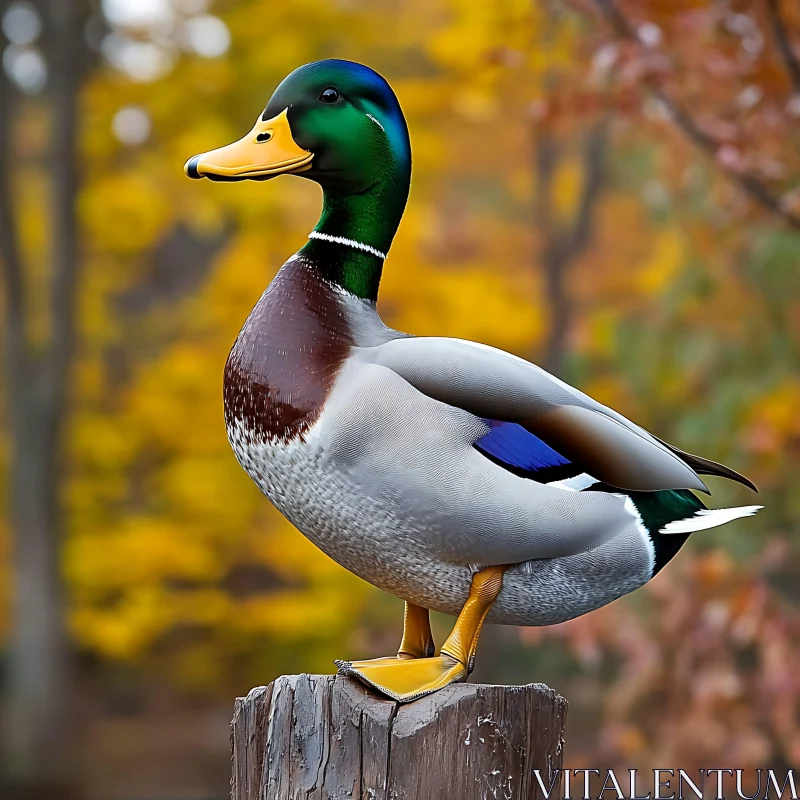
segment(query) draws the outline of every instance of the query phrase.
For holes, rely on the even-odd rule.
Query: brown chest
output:
[[[303,435],[316,420],[335,379],[353,344],[343,305],[334,290],[322,280],[313,266],[296,258],[282,268],[252,311],[231,350],[224,373],[224,405],[226,422],[229,430],[239,422],[256,442],[287,442]]]

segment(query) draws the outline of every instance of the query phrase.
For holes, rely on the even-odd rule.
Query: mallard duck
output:
[[[406,205],[411,175],[410,137],[398,100],[387,82],[369,67],[342,60],[324,60],[297,68],[279,85],[253,127],[240,141],[190,158],[184,168],[187,176],[217,181],[262,180],[291,173],[318,182],[324,193],[321,217],[305,243],[282,267],[254,307],[233,346],[224,371],[224,412],[229,441],[240,464],[277,508],[316,545],[346,569],[405,601],[404,629],[398,654],[381,659],[336,661],[339,669],[402,703],[466,679],[472,668],[482,623],[548,626],[590,612],[645,584],[675,555],[690,533],[753,514],[760,506],[708,510],[693,491],[709,493],[700,475],[722,476],[756,489],[749,480],[728,467],[679,450],[532,363],[493,347],[456,338],[412,336],[386,327],[375,305],[383,267]],[[458,617],[452,632],[437,654],[429,623],[429,608]]]

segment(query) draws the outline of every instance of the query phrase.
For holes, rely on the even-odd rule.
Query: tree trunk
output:
[[[284,676],[236,701],[231,733],[232,755],[231,800],[340,800],[439,800],[443,798],[525,800],[559,796],[566,701],[542,684],[520,686],[454,685],[405,706],[382,698],[350,679],[337,676]]]
[[[61,518],[58,495],[60,442],[68,395],[68,381],[74,341],[74,309],[77,269],[75,198],[77,193],[76,133],[79,54],[82,46],[75,0],[49,0],[39,6],[44,11],[52,109],[50,165],[52,250],[50,296],[50,334],[47,344],[35,349],[28,340],[23,269],[13,218],[11,89],[0,75],[0,238],[5,239],[0,255],[3,262],[6,308],[5,322],[8,417],[11,452],[9,495],[14,571],[13,620],[5,698],[6,712],[4,721],[5,771],[13,786],[30,797],[62,782],[71,738],[66,730],[70,721],[71,674],[65,625],[61,567]]]
[[[559,148],[550,131],[543,129],[536,131],[534,157],[536,182],[534,216],[540,239],[540,259],[544,274],[545,296],[550,319],[548,334],[544,347],[543,366],[555,375],[563,376],[573,311],[567,284],[570,268],[591,242],[595,207],[603,184],[605,154],[607,143],[607,120],[602,119],[586,133],[582,156],[583,182],[573,218],[566,221],[557,220],[552,210],[555,203],[553,195],[554,181],[559,159]]]
[[[69,674],[64,627],[58,540],[59,536],[53,430],[43,407],[46,403],[34,383],[35,376],[28,373],[18,384],[9,386],[11,411],[11,518],[13,534],[14,589],[13,622],[6,692],[7,714],[5,731],[7,771],[13,784],[24,786],[54,780],[64,766],[61,752],[67,739],[65,728],[69,690]]]

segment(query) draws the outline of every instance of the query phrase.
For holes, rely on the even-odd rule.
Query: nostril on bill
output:
[[[190,178],[195,179],[199,179],[203,177],[198,170],[198,166],[202,155],[197,155],[187,161],[184,168],[185,174]]]

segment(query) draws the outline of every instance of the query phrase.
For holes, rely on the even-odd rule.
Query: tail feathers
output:
[[[739,507],[716,509],[700,509],[691,517],[670,522],[663,526],[659,532],[665,534],[684,534],[716,527],[737,519],[753,515],[764,506],[755,505]]]

